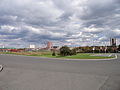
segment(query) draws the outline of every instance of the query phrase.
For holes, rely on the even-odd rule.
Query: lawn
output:
[[[56,58],[70,59],[102,59],[115,58],[112,56],[113,57],[101,56],[91,56],[94,54],[81,53],[80,54],[69,56],[62,56],[56,55],[58,56],[45,55],[41,56],[43,57]]]
[[[80,53],[76,55],[68,56],[59,56],[61,55],[53,56],[52,57],[51,52],[3,52],[5,53],[1,52],[0,53],[1,54],[12,54],[19,55],[32,56],[46,57],[51,58],[57,58],[70,59],[102,59],[115,58],[112,56],[113,57],[101,56],[91,56],[94,54],[84,53]]]

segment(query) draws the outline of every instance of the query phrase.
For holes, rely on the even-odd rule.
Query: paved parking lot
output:
[[[55,60],[54,58],[54,60],[46,58],[34,57],[18,56],[0,55],[0,65],[1,63],[4,67],[3,71],[1,72],[0,73],[0,90],[120,90],[120,59],[118,54],[118,59],[114,60],[95,61],[85,60],[81,61]]]

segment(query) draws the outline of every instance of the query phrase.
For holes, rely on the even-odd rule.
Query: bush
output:
[[[118,47],[118,51],[120,51],[120,44]]]
[[[55,50],[54,52],[53,50],[52,56],[56,56]]]
[[[77,54],[76,49],[72,49],[70,52],[70,55],[76,55]]]
[[[56,56],[55,51],[54,53],[53,51],[52,56]]]
[[[60,48],[60,55],[63,56],[74,55],[78,54],[77,53],[75,48],[71,50],[70,49],[69,47],[65,46],[64,46]]]
[[[68,46],[64,46],[60,48],[60,55],[62,56],[66,56],[70,55],[71,51],[69,47]]]

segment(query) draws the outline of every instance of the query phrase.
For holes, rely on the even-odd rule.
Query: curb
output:
[[[119,58],[117,57],[119,56],[115,55],[115,59]]]
[[[59,58],[51,58],[45,57],[41,57],[39,58],[44,58],[56,60],[60,60],[63,59],[61,60],[74,61],[86,61],[84,60],[89,61],[102,61],[109,60],[113,60],[117,59],[117,55],[115,53],[114,57],[115,56],[114,58],[100,59],[71,59]]]
[[[3,66],[1,64],[0,67],[0,73],[3,69]]]

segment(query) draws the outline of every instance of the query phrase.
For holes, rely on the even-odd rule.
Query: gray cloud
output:
[[[27,0],[23,1],[19,0],[11,0],[13,1],[7,0],[1,0],[0,7],[0,40],[2,43],[6,43],[6,46],[24,47],[31,43],[37,44],[42,44],[48,41],[51,41],[55,43],[53,44],[61,43],[62,46],[64,44],[73,45],[73,43],[78,46],[79,45],[92,45],[91,41],[95,40],[97,45],[98,45],[102,44],[99,42],[109,42],[109,38],[111,37],[115,37],[120,40],[120,32],[119,34],[120,28],[120,1],[118,0],[103,0],[99,1],[93,0],[87,1],[89,0]]]

